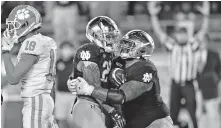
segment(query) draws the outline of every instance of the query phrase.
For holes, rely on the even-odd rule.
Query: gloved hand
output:
[[[2,51],[11,51],[12,47],[13,49],[14,44],[13,43],[9,43],[11,42],[9,41],[3,37],[2,36],[1,48],[2,46]]]
[[[126,123],[126,122],[122,115],[120,114],[114,109],[113,111],[109,113],[111,117],[115,124],[114,128],[123,128]]]
[[[77,81],[78,82],[80,81],[78,79],[74,79],[72,78],[74,77],[70,76],[67,82],[67,85],[69,90],[72,94],[76,94]]]
[[[2,49],[2,51],[10,51],[13,47],[15,42],[16,44],[17,40],[17,39],[10,38],[9,34],[7,33],[9,33],[6,29],[3,34],[1,45]]]
[[[77,88],[76,88],[78,96],[79,95],[91,95],[94,89],[94,86],[89,85],[83,78],[79,77],[78,78],[77,77],[78,81],[76,84],[77,84]]]

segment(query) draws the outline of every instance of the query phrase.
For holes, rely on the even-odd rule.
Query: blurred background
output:
[[[1,1],[1,32],[5,31],[5,20],[12,9],[18,5],[23,4],[27,4],[36,8],[41,14],[43,18],[43,25],[40,31],[43,34],[53,38],[57,42],[59,47],[58,56],[57,71],[65,75],[56,76],[58,80],[57,91],[60,92],[66,92],[67,94],[66,80],[70,73],[66,68],[70,69],[72,64],[70,60],[72,60],[76,50],[81,45],[89,42],[85,36],[85,31],[86,25],[91,18],[102,15],[108,16],[116,22],[122,33],[122,35],[133,29],[142,29],[149,33],[154,39],[156,47],[154,54],[152,58],[158,69],[161,84],[162,96],[166,103],[169,105],[170,87],[171,83],[169,76],[169,53],[167,53],[165,48],[160,42],[156,35],[154,34],[150,20],[150,16],[145,1],[114,1],[116,2],[106,1],[91,2],[83,1],[62,1],[58,2],[46,1]],[[202,4],[202,2],[191,2],[168,1],[160,3],[161,9],[159,16],[160,23],[163,30],[169,35],[173,31],[175,22],[178,21],[184,20],[193,25],[194,31],[199,30],[202,22],[202,15],[197,11],[196,7]],[[1,125],[2,128],[22,128],[22,115],[21,113],[22,105],[20,97],[20,85],[16,86],[6,86],[2,91],[4,98],[4,102],[2,106]],[[221,56],[221,2],[217,1],[211,1],[210,4],[209,28],[208,33],[211,41],[208,44],[209,49],[218,52]],[[181,121],[182,120],[189,121],[189,117],[185,109],[182,109],[179,115]],[[16,64],[16,56],[20,46],[18,43],[13,49],[12,55]],[[1,77],[3,80],[5,75],[3,62],[2,64]],[[60,120],[64,120],[65,117],[56,117]],[[57,103],[57,106],[62,106],[63,103]],[[221,92],[220,83],[218,91]],[[68,104],[69,108],[71,108],[71,104]],[[66,59],[60,59],[67,56]],[[201,125],[202,128],[207,127]],[[3,85],[8,83],[2,83]]]

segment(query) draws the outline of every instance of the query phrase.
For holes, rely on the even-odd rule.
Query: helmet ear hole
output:
[[[140,53],[145,53],[146,52],[144,48],[140,50]]]

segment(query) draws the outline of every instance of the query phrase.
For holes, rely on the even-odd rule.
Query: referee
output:
[[[194,128],[198,128],[196,116],[196,99],[194,86],[194,82],[196,78],[197,72],[197,62],[198,58],[193,54],[197,51],[199,47],[199,43],[207,31],[208,24],[209,6],[209,2],[204,2],[202,7],[198,7],[198,10],[204,15],[202,27],[198,33],[194,37],[190,38],[187,27],[181,23],[177,23],[175,27],[175,31],[173,33],[173,38],[168,36],[161,30],[159,21],[156,15],[159,13],[160,9],[156,2],[149,2],[148,7],[151,17],[151,22],[154,30],[160,40],[171,54],[170,57],[170,62],[171,84],[172,82],[171,91],[170,105],[171,113],[171,117],[175,125],[180,125],[177,119],[181,105],[181,97],[185,98],[187,110],[189,111]]]

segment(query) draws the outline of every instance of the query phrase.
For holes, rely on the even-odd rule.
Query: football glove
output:
[[[8,40],[3,37],[2,40],[1,44],[2,50],[3,51],[11,51],[12,47],[13,49],[14,44],[12,43],[9,42],[11,41],[6,41]]]
[[[112,88],[118,88],[116,89],[120,88],[120,86],[124,83],[125,83],[126,80],[125,75],[123,69],[118,68],[114,68],[110,73],[109,77],[110,83],[111,81]]]
[[[122,115],[120,114],[114,109],[113,111],[109,113],[111,117],[115,124],[114,128],[123,128],[126,123],[126,122]]]
[[[48,120],[49,124],[49,128],[59,128],[56,120],[53,114]]]
[[[80,95],[91,95],[94,89],[94,86],[88,84],[83,78],[79,77],[77,78],[78,80],[77,84],[76,82],[77,88],[76,86],[77,94]]]
[[[10,51],[13,47],[15,42],[16,44],[17,40],[17,39],[10,38],[9,33],[8,35],[9,32],[8,31],[4,31],[2,39],[1,46],[3,51]]]
[[[70,76],[67,82],[67,85],[69,90],[72,94],[76,94],[76,92],[77,82],[79,82],[78,79],[74,79],[72,78],[74,77]]]

